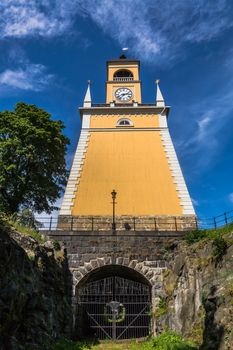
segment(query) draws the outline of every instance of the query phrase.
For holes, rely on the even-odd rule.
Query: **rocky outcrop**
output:
[[[206,239],[202,240],[195,244],[189,245],[185,242],[178,242],[168,247],[165,256],[169,269],[163,273],[163,285],[164,289],[163,293],[160,297],[161,302],[156,314],[157,320],[157,330],[161,331],[168,328],[173,329],[184,336],[193,340],[200,345],[200,349],[205,349],[212,350],[216,349],[226,350],[233,349],[233,243],[233,234],[224,235],[224,240],[217,241],[216,246],[216,240]]]
[[[55,338],[70,337],[72,326],[71,288],[74,282],[88,272],[109,264],[121,264],[144,274],[149,280],[153,279],[152,272],[159,278],[158,288],[153,288],[153,296],[156,301],[151,312],[155,321],[153,326],[157,334],[168,329],[172,329],[183,336],[192,340],[200,346],[200,350],[233,350],[233,234],[224,234],[224,238],[216,239],[205,238],[196,243],[190,245],[180,237],[175,236],[168,238],[158,236],[152,243],[152,237],[144,238],[144,246],[133,235],[121,237],[121,243],[116,251],[117,258],[113,263],[108,256],[112,251],[112,237],[99,236],[99,245],[94,233],[86,237],[80,235],[69,237],[70,246],[66,243],[67,250],[72,249],[70,254],[69,269],[65,250],[61,243],[49,241],[41,244],[31,237],[23,235],[9,228],[0,226],[0,350],[43,349],[48,349]],[[134,258],[131,262],[128,255],[136,252],[137,247],[139,259],[145,259],[143,264]],[[101,254],[105,254],[103,259],[98,258],[98,250],[102,249]],[[150,256],[154,258],[153,263],[145,258]],[[93,249],[91,256],[88,249]]]
[[[67,263],[65,251],[58,243],[48,242],[40,244],[31,237],[25,236],[11,229],[0,226],[0,350],[41,349],[48,349],[52,341],[56,338],[64,336],[68,336],[71,328],[71,312],[69,284],[70,274],[67,267]]]

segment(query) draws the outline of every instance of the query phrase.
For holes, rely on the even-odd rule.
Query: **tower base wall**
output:
[[[120,215],[115,217],[115,230],[118,231],[182,231],[188,231],[192,230],[197,229],[197,221],[196,216],[192,215],[175,216],[171,215],[151,216],[136,216],[138,217]],[[61,230],[82,231],[108,231],[112,230],[113,216],[76,216],[60,215],[58,218],[57,229]]]
[[[183,239],[185,232],[175,232],[169,231],[165,232],[150,232],[146,231],[136,232],[119,232],[102,231],[100,232],[66,231],[61,229],[54,231],[47,231],[43,233],[51,239],[63,243],[66,250],[69,270],[71,273],[73,316],[73,326],[74,336],[80,333],[84,323],[79,319],[80,313],[78,306],[78,298],[79,288],[86,285],[91,277],[103,271],[102,276],[104,278],[104,269],[108,268],[108,272],[116,269],[132,273],[128,277],[134,278],[135,274],[140,274],[147,282],[150,286],[151,290],[151,305],[154,315],[159,308],[159,304],[162,298],[166,295],[163,283],[164,276],[169,268],[169,261],[166,259],[167,251],[175,249],[179,241]],[[150,331],[152,335],[156,335],[157,331],[157,322],[155,317],[152,317]]]

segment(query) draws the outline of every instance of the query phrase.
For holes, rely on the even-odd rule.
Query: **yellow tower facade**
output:
[[[67,222],[71,219],[83,223],[82,227],[87,227],[87,223],[90,218],[94,218],[96,225],[95,229],[101,229],[100,223],[111,221],[112,210],[111,191],[115,189],[117,196],[115,212],[117,220],[121,221],[119,229],[123,228],[125,223],[138,221],[141,229],[153,229],[174,230],[174,226],[180,230],[194,227],[195,213],[176,154],[170,135],[167,123],[169,108],[165,103],[157,81],[157,96],[154,104],[143,104],[141,98],[140,61],[127,59],[124,57],[107,62],[106,104],[93,104],[91,100],[90,85],[89,81],[83,106],[80,110],[82,125],[81,133],[60,212],[59,218],[60,222]],[[102,228],[107,228],[103,224]]]

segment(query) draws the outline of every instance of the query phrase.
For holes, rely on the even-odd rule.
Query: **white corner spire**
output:
[[[157,80],[155,81],[157,86],[156,101],[156,106],[161,107],[165,107],[165,102],[159,86],[159,84],[160,80]]]
[[[88,81],[88,85],[86,93],[84,100],[83,107],[91,107],[91,98],[90,87],[90,83],[91,83],[89,79]]]

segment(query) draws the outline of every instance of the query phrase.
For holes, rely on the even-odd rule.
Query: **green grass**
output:
[[[82,341],[84,342],[78,341],[76,342],[68,340],[61,340],[52,347],[51,350],[137,350],[142,349],[142,344],[138,344],[134,341],[124,342],[118,342],[118,343],[110,341]]]
[[[37,242],[42,243],[44,242],[44,240],[41,234],[35,229],[31,227],[24,225],[18,220],[13,216],[10,217],[5,214],[0,212],[0,229],[1,229],[5,231],[9,231],[13,228],[14,229],[23,235],[28,236],[30,236],[36,240]]]
[[[40,233],[34,229],[29,227],[25,226],[18,222],[13,220],[9,220],[10,225],[17,231],[22,234],[26,236],[30,236],[36,240],[36,241],[40,243],[44,243],[44,241],[45,241]]]
[[[221,228],[204,230],[197,230],[188,232],[185,236],[185,240],[186,240],[188,244],[192,244],[204,239],[214,239],[218,238],[222,236],[233,232],[233,223],[230,224],[222,227]]]
[[[68,340],[62,340],[54,345],[50,350],[197,350],[197,348],[194,344],[189,341],[184,340],[183,338],[172,331],[162,333],[159,337],[154,337],[148,341],[140,342],[135,340],[131,341],[119,342],[105,341],[97,342],[99,341],[92,342],[94,341],[75,342]]]

